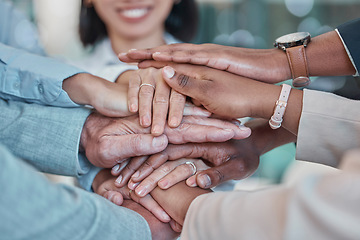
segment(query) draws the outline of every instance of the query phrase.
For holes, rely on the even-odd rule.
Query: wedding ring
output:
[[[193,171],[192,175],[194,175],[197,171],[196,165],[192,162],[191,161],[187,161],[186,163],[185,161],[185,164],[190,165],[192,167]]]
[[[141,88],[141,87],[145,86],[149,86],[153,88],[155,91],[155,86],[151,85],[153,84],[146,83],[142,83],[139,87],[140,90]]]

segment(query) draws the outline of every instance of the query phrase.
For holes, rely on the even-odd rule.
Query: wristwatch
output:
[[[298,33],[293,33],[280,37],[275,40],[274,46],[285,51],[288,59],[292,75],[293,81],[293,87],[302,87],[307,86],[310,82],[306,56],[305,52],[305,48],[311,40],[311,35],[307,32],[296,32]]]

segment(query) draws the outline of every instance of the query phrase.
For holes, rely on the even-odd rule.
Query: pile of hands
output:
[[[240,77],[233,82],[233,75],[228,81],[224,80],[228,74],[236,73],[237,68],[223,60],[203,62],[203,58],[190,58],[182,56],[182,51],[159,54],[155,48],[151,51],[145,50],[138,50],[119,55],[120,60],[127,62],[140,62],[138,70],[127,71],[120,75],[115,84],[109,83],[109,88],[115,88],[119,93],[118,97],[98,90],[97,101],[92,104],[96,110],[87,119],[81,137],[81,148],[91,163],[102,168],[93,181],[92,188],[94,192],[106,198],[115,204],[130,208],[141,214],[148,222],[153,233],[161,229],[162,235],[166,232],[175,236],[180,232],[186,213],[176,214],[174,209],[187,209],[190,203],[187,199],[186,193],[177,195],[176,204],[161,204],[153,194],[158,189],[165,190],[182,183],[192,188],[204,189],[194,196],[209,192],[211,188],[231,179],[242,179],[248,177],[257,169],[263,149],[256,146],[261,136],[261,130],[251,133],[251,126],[259,125],[256,120],[249,123],[247,128],[236,118],[251,116],[257,111],[251,108],[251,89],[258,89],[258,82],[249,78],[254,76]],[[170,87],[168,83],[174,77],[177,82],[176,87]],[[190,94],[186,96],[180,93],[181,88],[186,88]],[[217,46],[212,49],[208,47],[217,57]],[[187,206],[181,206],[182,201]],[[197,54],[202,53],[200,48]],[[179,57],[174,60],[174,55]],[[238,89],[244,89],[241,93]]]

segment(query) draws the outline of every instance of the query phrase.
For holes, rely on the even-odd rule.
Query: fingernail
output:
[[[160,52],[157,52],[153,53],[153,55],[158,55],[162,53]]]
[[[125,56],[127,53],[119,53],[118,56],[119,57]]]
[[[117,174],[119,172],[120,166],[121,165],[117,164],[112,168],[112,172],[115,174]]]
[[[178,118],[174,117],[172,117],[170,121],[170,125],[169,123],[170,127],[177,127],[179,125],[178,120]]]
[[[130,107],[130,111],[132,112],[136,112],[137,111],[137,107],[136,104],[131,104]]]
[[[164,135],[161,136],[152,138],[154,139],[152,141],[152,146],[157,148],[162,146],[167,143],[166,142],[166,140],[165,142],[166,136]]]
[[[175,72],[173,68],[168,66],[165,66],[163,70],[166,77],[170,79],[175,75]]]
[[[135,172],[132,176],[132,178],[136,178],[140,176],[140,172],[139,171]]]
[[[135,190],[136,194],[139,196],[144,196],[147,189],[146,187],[142,186],[138,186]]]
[[[196,182],[196,178],[192,177],[194,178],[189,178],[186,180],[186,184],[190,187],[196,187],[197,186]]]
[[[152,130],[152,133],[155,134],[159,134],[160,135],[161,134],[161,130],[160,126],[156,125],[155,125]]]
[[[131,182],[128,183],[128,188],[132,190],[133,190],[138,186],[140,182],[137,183]]]
[[[241,130],[245,131],[246,129],[246,131],[250,129],[251,128],[249,128],[242,124],[239,124],[238,126],[240,130]]]
[[[141,124],[143,127],[147,127],[150,126],[151,123],[150,118],[149,116],[144,116],[143,115]]]
[[[122,199],[118,196],[116,196],[114,197],[112,202],[116,204],[117,205],[121,205],[122,203]]]
[[[116,180],[116,183],[121,184],[122,178],[123,178],[121,174]]]
[[[170,221],[170,219],[169,215],[165,212],[163,210],[162,216],[165,221]]]
[[[129,52],[136,51],[138,49],[131,49],[129,50],[127,51]]]
[[[203,187],[203,188],[207,188],[211,185],[211,181],[210,177],[206,174],[200,176],[198,176],[198,180]]]

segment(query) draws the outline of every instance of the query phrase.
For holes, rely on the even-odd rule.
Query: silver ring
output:
[[[190,165],[192,167],[193,171],[192,175],[193,175],[197,172],[197,168],[195,164],[193,162],[189,161],[188,161],[186,162],[185,163],[185,164]]]
[[[155,86],[151,85],[153,84],[146,83],[142,83],[139,87],[139,91],[141,88],[141,87],[145,86],[149,86],[153,88],[155,91]]]

